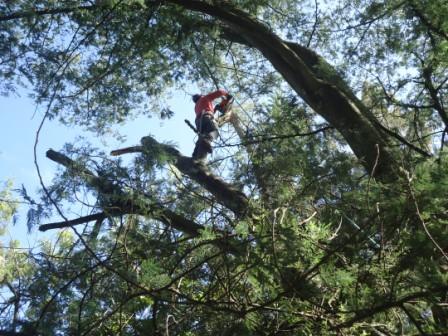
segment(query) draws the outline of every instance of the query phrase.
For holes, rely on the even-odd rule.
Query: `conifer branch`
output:
[[[192,236],[199,236],[203,227],[193,221],[186,218],[159,204],[145,195],[130,195],[125,192],[108,180],[97,176],[83,166],[72,160],[63,154],[50,149],[47,153],[48,158],[66,167],[70,172],[82,177],[84,177],[86,183],[108,198],[108,204],[104,204],[103,207],[107,208],[108,212],[115,216],[127,214],[136,214],[145,216],[149,216],[167,225],[179,230]]]
[[[424,291],[413,293],[403,297],[397,300],[393,301],[386,302],[375,306],[369,309],[363,309],[356,312],[354,317],[340,324],[335,326],[334,329],[338,330],[349,327],[356,323],[392,308],[400,308],[406,303],[418,299],[434,296],[435,294],[447,292],[448,288],[448,284],[444,286],[441,286]]]

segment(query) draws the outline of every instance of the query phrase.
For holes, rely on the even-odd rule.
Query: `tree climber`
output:
[[[196,116],[195,123],[199,137],[196,143],[192,157],[194,160],[201,161],[205,159],[208,153],[212,153],[212,141],[218,137],[218,127],[214,117],[215,112],[218,110],[225,113],[225,107],[233,97],[224,90],[220,89],[206,95],[195,94],[192,98],[195,104],[195,112]],[[213,101],[220,97],[226,97],[223,101],[215,107],[213,107]]]

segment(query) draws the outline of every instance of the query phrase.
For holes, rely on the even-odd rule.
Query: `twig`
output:
[[[308,39],[306,46],[307,47],[309,48],[315,33],[318,25],[319,23],[319,17],[318,19],[319,10],[317,1],[315,0],[315,14],[314,12],[315,19],[312,30]]]
[[[406,172],[408,183],[408,188],[415,207],[416,213],[421,224],[426,234],[431,241],[434,245],[441,253],[448,262],[448,256],[441,247],[432,236],[427,227],[427,225],[420,212],[417,200],[411,185],[411,177],[409,176],[409,172]]]
[[[170,314],[168,314],[166,318],[165,329],[166,327],[166,336],[169,336],[169,322],[170,318],[172,319],[175,324],[177,324],[177,322],[174,316]]]
[[[311,220],[317,213],[317,211],[315,211],[311,216],[304,220],[298,223],[299,226],[300,224],[300,226],[305,224]]]
[[[336,230],[333,235],[329,238],[327,239],[330,241],[337,237],[339,231],[342,225],[343,221],[343,218],[342,215],[338,226]]]
[[[262,138],[259,140],[250,140],[235,144],[228,144],[221,146],[214,146],[217,147],[225,147],[244,146],[275,140],[279,140],[292,138],[297,137],[301,137],[314,135],[321,132],[324,132],[334,128],[331,126],[327,126],[310,132],[304,133],[300,133],[283,135],[279,135],[270,137]],[[259,136],[250,136],[253,138]]]

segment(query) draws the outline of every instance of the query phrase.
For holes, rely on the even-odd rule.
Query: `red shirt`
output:
[[[200,117],[202,113],[207,113],[213,115],[214,111],[213,100],[223,96],[227,96],[229,94],[224,90],[220,89],[214,92],[213,92],[201,97],[197,102],[195,106],[195,108],[196,118]]]

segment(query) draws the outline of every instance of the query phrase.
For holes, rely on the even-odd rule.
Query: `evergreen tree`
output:
[[[57,245],[45,241],[38,253],[31,253],[21,262],[27,271],[11,273],[0,284],[14,294],[1,303],[0,335],[412,335],[441,335],[448,332],[448,259],[447,210],[448,172],[446,155],[448,67],[448,5],[443,1],[344,1],[328,4],[317,1],[108,0],[88,1],[15,0],[0,4],[0,72],[2,93],[13,92],[18,85],[31,85],[37,103],[46,105],[45,117],[105,134],[111,127],[138,115],[158,114],[171,91],[181,91],[193,81],[206,90],[224,86],[237,97],[233,112],[226,118],[225,139],[216,144],[217,159],[204,168],[172,146],[145,135],[139,145],[113,154],[134,156],[130,163],[92,148],[67,144],[62,150],[47,150],[47,157],[62,168],[50,187],[43,188],[41,203],[31,203],[28,223],[42,230],[62,229]],[[69,218],[67,208],[82,203],[88,210],[78,218]],[[42,222],[51,212],[62,218],[56,223]]]

